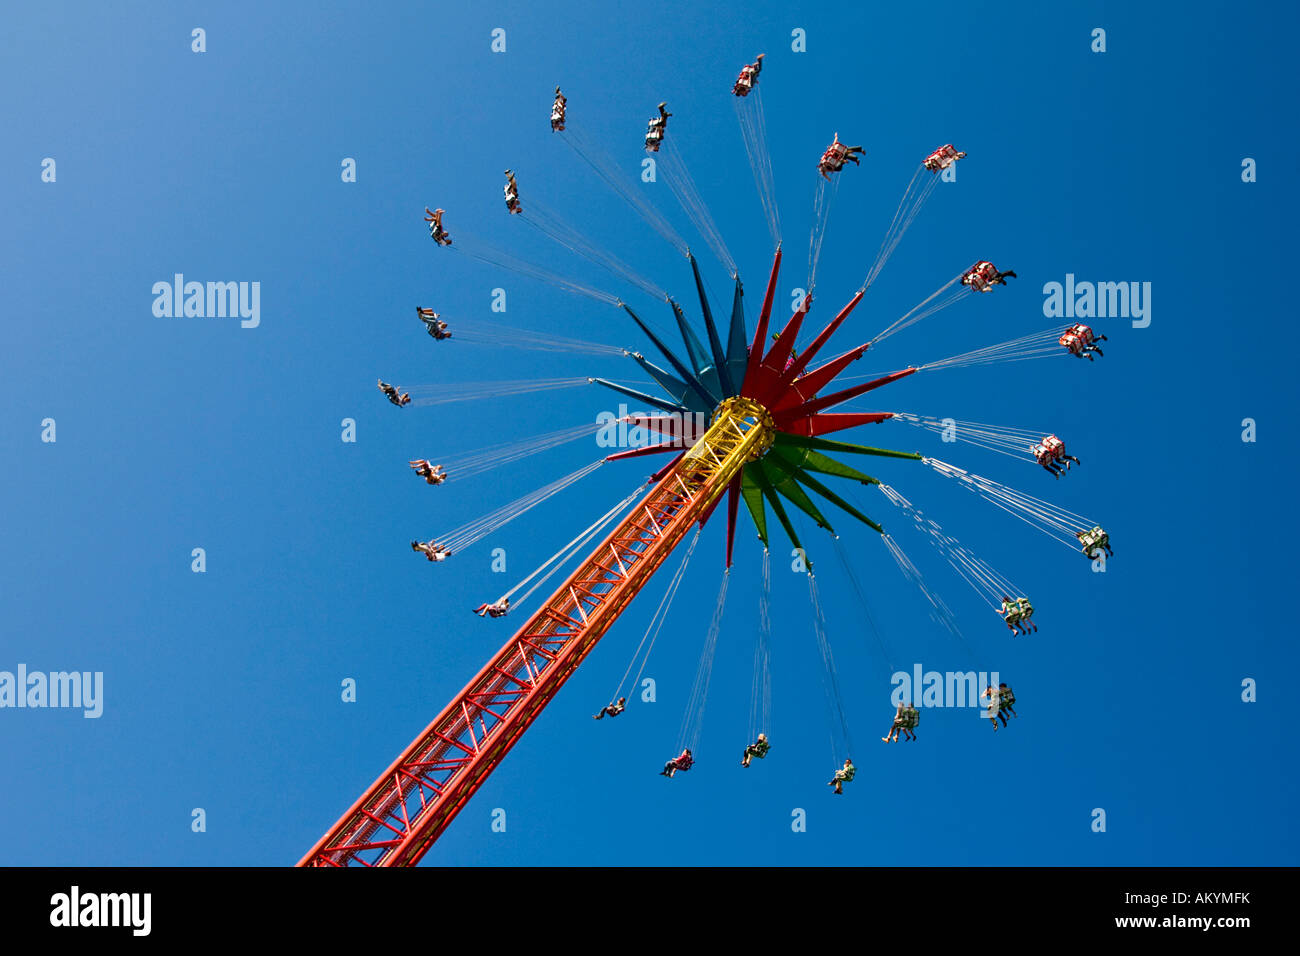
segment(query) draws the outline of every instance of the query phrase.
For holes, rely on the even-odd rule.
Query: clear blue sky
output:
[[[868,470],[900,490],[1035,598],[1040,633],[1016,641],[876,491],[861,495],[957,612],[966,645],[935,627],[873,533],[840,521],[893,661],[881,658],[824,536],[808,528],[861,771],[843,799],[827,794],[832,761],[806,585],[775,552],[773,756],[743,772],[760,549],[743,530],[696,769],[670,782],[655,775],[674,743],[721,571],[722,527],[709,527],[648,669],[659,695],[612,723],[590,721],[621,675],[668,578],[654,580],[426,859],[435,864],[1295,864],[1294,677],[1295,375],[1278,333],[1293,320],[1294,13],[1259,4],[1183,4],[1175,18],[1114,3],[935,3],[882,9],[768,2],[627,6],[575,3],[392,4],[30,5],[6,12],[0,61],[7,130],[0,162],[4,276],[3,425],[5,564],[0,669],[104,671],[105,714],[0,709],[5,864],[292,864],[502,643],[509,625],[467,613],[518,580],[647,473],[642,462],[615,464],[443,566],[429,566],[406,543],[444,531],[598,457],[581,442],[465,484],[429,489],[405,465],[588,421],[617,402],[597,389],[396,411],[374,390],[375,377],[409,384],[590,375],[642,378],[626,361],[431,342],[412,316],[413,305],[644,349],[617,309],[433,248],[420,210],[441,204],[454,224],[609,288],[613,280],[530,234],[501,208],[501,169],[514,167],[523,187],[689,303],[683,263],[548,130],[550,91],[561,83],[574,115],[635,173],[646,119],[659,101],[747,281],[752,321],[772,254],[727,91],[741,63],[767,52],[762,82],[789,260],[778,302],[801,282],[818,156],[834,130],[867,153],[843,175],[818,276],[817,328],[858,288],[915,161],[945,141],[970,152],[955,184],[942,184],[837,343],[862,342],[977,257],[1017,271],[1020,280],[887,340],[863,372],[921,363],[1042,328],[1042,283],[1078,278],[1153,283],[1151,327],[1110,320],[1104,361],[1056,360],[921,374],[878,394],[881,408],[1057,431],[1085,464],[1058,483],[1030,465],[886,423],[844,437],[940,456],[1101,520],[1117,551],[1106,573],[912,461],[868,462]],[[969,711],[926,713],[918,743],[885,747],[890,664],[938,670],[996,669],[1017,689],[1020,718],[996,736]],[[261,325],[153,316],[151,286],[179,271],[191,279],[261,281]],[[684,233],[688,226],[662,183],[644,188]],[[667,315],[633,288],[613,288],[661,323]],[[489,551],[506,547],[510,573],[490,574]],[[487,312],[495,286],[509,290],[507,315]],[[727,278],[697,242],[714,289]],[[357,159],[358,183],[340,182],[342,158]],[[1242,158],[1258,160],[1259,182],[1241,182]],[[1107,53],[1089,52],[1093,27],[1107,30]],[[489,51],[492,28],[507,30],[507,53]],[[1258,420],[1258,443],[1240,441],[1244,417]],[[339,441],[343,418],[356,418],[359,441]],[[190,52],[192,28],[207,30],[207,53]],[[57,183],[40,182],[42,158],[57,160]],[[358,681],[358,703],[339,701],[345,677]],[[207,573],[190,572],[193,547],[206,548]],[[807,31],[807,53],[790,52],[791,29]],[[1244,678],[1258,681],[1258,703],[1240,702]],[[57,444],[39,441],[45,417],[57,420]],[[807,810],[807,833],[791,833],[792,809]],[[1092,809],[1106,809],[1107,833],[1090,832]],[[207,811],[207,833],[190,832],[194,807]],[[496,807],[507,810],[507,832],[489,830]]]

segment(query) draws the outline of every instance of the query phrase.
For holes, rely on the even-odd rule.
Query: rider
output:
[[[1001,718],[1004,726],[1006,725],[1006,718],[1002,716],[1000,692],[994,689],[992,684],[988,684],[980,697],[989,699],[989,705],[985,711],[989,718],[995,732],[998,730],[998,719]]]
[[[666,102],[661,102],[658,106],[659,115],[649,120],[645,143],[646,149],[657,153],[665,133],[667,119],[673,114],[666,112]]]
[[[857,166],[861,164],[856,154],[864,153],[864,148],[860,146],[849,147],[839,142],[836,131],[832,144],[827,148],[818,164],[819,171],[825,179],[829,180],[828,172],[840,172],[843,168],[845,161],[853,161]]]
[[[962,277],[962,284],[969,286],[978,292],[989,292],[993,285],[1006,285],[1005,277],[1017,278],[1017,274],[1013,271],[1000,272],[990,261],[979,261]]]
[[[905,738],[914,742],[917,738],[914,731],[919,722],[919,712],[910,701],[904,713],[904,721],[902,729]]]
[[[1003,594],[1001,608],[996,611],[1005,618],[1008,628],[1012,630],[1014,634],[1027,634],[1038,631],[1036,625],[1030,620],[1034,612],[1032,605],[1025,596],[1014,600]]]
[[[665,765],[661,775],[672,778],[678,770],[685,771],[690,770],[693,765],[693,756],[690,748],[685,748],[681,755],[668,761]]]
[[[1080,460],[1076,457],[1066,454],[1064,442],[1054,435],[1049,435],[1044,438],[1042,443],[1047,449],[1051,451],[1058,461],[1063,461],[1067,462],[1066,469],[1070,467],[1068,463],[1072,463],[1076,465],[1081,465]]]
[[[1059,480],[1063,472],[1062,466],[1053,451],[1047,447],[1043,441],[1032,447],[1031,452],[1037,463]]]
[[[756,82],[762,67],[762,60],[766,54],[759,54],[754,63],[745,65],[742,69],[732,91],[734,95],[742,97],[747,95]]]
[[[1086,356],[1090,362],[1094,359],[1092,353],[1104,357],[1104,354],[1096,344],[1096,341],[1109,341],[1105,335],[1096,336],[1091,328],[1083,324],[1077,324],[1068,328],[1060,337],[1059,344],[1065,347],[1073,356],[1082,358]]]
[[[430,234],[436,244],[450,246],[453,242],[442,226],[442,216],[446,210],[440,209],[430,211],[426,206],[426,215],[424,221],[430,223]]]
[[[998,730],[998,720],[1000,719],[1004,728],[1007,724],[1006,714],[1010,713],[1013,717],[1017,716],[1013,708],[1015,697],[1010,687],[1003,681],[995,692],[992,684],[988,685],[981,696],[989,699],[990,704],[986,711],[995,730]],[[996,701],[996,711],[993,709]]]
[[[1066,454],[1064,443],[1054,435],[1048,435],[1032,448],[1031,451],[1036,461],[1058,479],[1063,473],[1061,462],[1065,462],[1064,470],[1068,470],[1071,462],[1075,464],[1081,464],[1080,460],[1076,457]]]
[[[946,144],[929,155],[923,162],[923,166],[928,170],[936,172],[946,169],[957,161],[964,158],[968,154],[956,150],[952,144]]]
[[[438,485],[444,482],[447,477],[442,465],[434,465],[423,459],[408,462],[410,467],[414,469],[419,476],[424,478],[429,485]]]
[[[883,742],[895,742],[901,729],[906,721],[906,715],[907,707],[901,703],[896,707],[896,712],[886,736],[881,738]]]
[[[448,326],[433,309],[417,307],[417,313],[422,322],[426,325],[426,332],[436,340],[440,341],[451,337]]]
[[[1036,633],[1038,629],[1032,619],[1034,612],[1033,606],[1027,598],[1022,596],[1016,599],[1015,604],[1023,631],[1021,632],[1027,634],[1031,631]]]
[[[1113,552],[1110,546],[1108,533],[1099,526],[1095,526],[1087,531],[1076,533],[1076,538],[1081,542],[1083,553],[1090,559],[1094,559],[1098,556],[1096,552],[1098,548],[1103,549],[1108,557],[1113,557]]]
[[[399,407],[409,404],[411,400],[409,393],[400,393],[396,387],[383,382],[381,378],[378,382],[378,387],[388,398],[391,403]]]
[[[750,764],[752,758],[757,757],[761,759],[765,758],[770,748],[770,743],[764,733],[759,733],[755,742],[747,746],[744,752],[742,760],[742,766],[747,768]]]
[[[425,553],[427,559],[432,562],[439,562],[445,560],[452,553],[436,543],[436,541],[432,539],[428,542],[423,543],[416,540],[411,541],[411,546],[414,551]]]
[[[507,181],[504,191],[506,206],[511,214],[517,214],[522,212],[518,196],[518,188],[515,176],[511,170],[507,169],[505,173]]]
[[[483,603],[473,611],[481,617],[486,616],[496,618],[505,616],[509,612],[510,602],[508,598],[503,598],[494,603]]]
[[[851,758],[846,758],[843,768],[836,771],[832,780],[828,782],[828,785],[834,785],[834,794],[843,794],[842,787],[844,782],[851,782],[855,776],[856,768],[852,763]]]
[[[567,99],[562,93],[560,87],[556,86],[555,99],[551,116],[551,126],[553,131],[563,131],[565,128],[565,118]]]
[[[1013,705],[1016,699],[1012,690],[1005,682],[999,683],[999,715],[1010,713],[1013,718],[1019,716],[1015,713]],[[1005,715],[1002,718],[1005,726],[1006,720]]]
[[[1021,615],[1017,603],[1008,596],[1003,595],[1000,608],[996,611],[1004,618],[1007,626],[1015,634],[1023,633],[1020,627]]]
[[[624,712],[625,708],[626,698],[621,696],[617,701],[604,707],[598,714],[593,715],[593,719],[599,720],[606,716],[615,717]]]

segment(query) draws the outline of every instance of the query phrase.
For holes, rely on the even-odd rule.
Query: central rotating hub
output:
[[[725,419],[742,420],[761,430],[761,439],[753,448],[747,460],[755,460],[763,456],[772,446],[776,432],[775,423],[770,413],[763,405],[743,396],[736,396],[725,399],[717,406],[710,421],[711,428]]]

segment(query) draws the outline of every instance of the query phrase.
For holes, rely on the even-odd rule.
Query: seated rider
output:
[[[1095,343],[1099,340],[1104,341],[1108,340],[1106,336],[1096,336],[1091,328],[1083,324],[1076,324],[1067,329],[1060,337],[1059,344],[1063,346],[1073,355],[1080,358],[1087,357],[1089,361],[1093,360],[1093,353],[1104,358],[1104,354]]]
[[[1034,458],[1043,468],[1053,474],[1055,478],[1059,479],[1065,470],[1069,470],[1071,464],[1082,464],[1078,458],[1067,454],[1064,443],[1054,435],[1048,435],[1031,449]],[[1061,467],[1064,461],[1064,469]]]
[[[742,760],[742,766],[747,768],[750,764],[752,758],[757,757],[761,759],[765,758],[770,748],[770,744],[764,733],[759,733],[755,742],[747,746],[744,752]]]
[[[1113,557],[1113,552],[1110,546],[1108,533],[1099,526],[1095,526],[1087,531],[1077,533],[1076,538],[1081,542],[1083,553],[1090,559],[1094,559],[1098,556],[1096,552],[1098,548],[1103,549],[1108,557]]]
[[[682,754],[666,763],[660,774],[672,778],[678,770],[687,771],[693,766],[693,756],[690,748],[685,748]]]
[[[1018,277],[1014,271],[1001,272],[989,261],[980,261],[975,264],[962,279],[962,284],[969,286],[978,292],[989,292],[993,285],[1006,285],[1006,277]]]
[[[411,546],[414,551],[425,553],[427,559],[432,562],[439,562],[445,560],[452,553],[438,545],[433,539],[428,542],[411,541]]]
[[[919,722],[919,711],[910,701],[904,713],[904,721],[902,729],[905,738],[911,741],[915,741],[917,739],[914,731]]]
[[[856,770],[850,758],[846,758],[843,768],[836,771],[832,780],[827,784],[834,786],[834,794],[843,794],[842,788],[843,782],[851,782],[855,776]]]
[[[1056,456],[1051,449],[1047,447],[1045,443],[1040,442],[1030,450],[1037,463],[1059,480],[1063,472],[1062,467]]]
[[[421,459],[408,462],[410,466],[414,469],[419,476],[424,478],[428,484],[437,485],[445,481],[447,476],[441,465],[434,465],[426,460]]]
[[[508,598],[503,598],[494,603],[483,603],[473,611],[481,617],[486,616],[497,618],[505,616],[509,612],[510,603]]]
[[[966,153],[957,151],[952,144],[946,144],[928,156],[923,162],[925,168],[933,172],[944,170],[959,160],[965,158]]]
[[[381,380],[378,381],[378,387],[388,398],[391,403],[399,407],[409,404],[411,400],[409,393],[399,393],[397,388],[389,384],[385,383]]]
[[[446,210],[440,209],[430,211],[426,206],[426,215],[424,220],[430,224],[430,234],[436,244],[450,246],[453,242],[442,226],[442,216]]]
[[[518,193],[518,188],[516,178],[511,169],[506,169],[505,173],[507,181],[504,191],[506,206],[511,214],[519,214],[522,210],[519,202]]]
[[[745,65],[740,72],[739,77],[733,87],[732,93],[737,96],[746,96],[753,87],[761,70],[764,54],[759,54],[754,63]]]
[[[984,292],[989,288],[988,283],[983,274],[983,267],[989,263],[979,262],[973,267],[963,276],[961,281],[963,285],[968,286],[979,292]]]
[[[1005,682],[999,683],[999,714],[1010,713],[1013,718],[1017,716],[1014,710],[1015,696],[1011,688]],[[1002,717],[1003,721],[1005,726],[1005,716]]]
[[[1042,444],[1046,449],[1050,451],[1058,462],[1066,462],[1066,471],[1070,466],[1069,462],[1077,465],[1081,464],[1080,460],[1076,457],[1067,454],[1064,442],[1054,435],[1048,435],[1043,439]]]
[[[646,148],[657,153],[666,129],[666,121],[673,114],[666,112],[666,102],[661,102],[658,107],[659,115],[649,120],[645,143]]]
[[[555,93],[555,99],[551,116],[551,126],[553,131],[563,131],[565,128],[565,118],[567,99],[562,93],[560,87],[557,86]]]
[[[1017,602],[1012,600],[1009,596],[1003,595],[1001,603],[1001,607],[997,612],[1004,618],[1008,628],[1016,634],[1029,633],[1021,629],[1022,614]]]
[[[995,732],[998,730],[998,720],[1000,716],[1005,727],[1006,723],[1006,718],[1002,715],[1000,693],[997,689],[996,691],[990,683],[980,697],[989,699],[989,704],[986,711]]]
[[[433,309],[417,307],[417,313],[421,320],[426,326],[426,330],[430,336],[440,341],[451,337],[448,326]]]
[[[861,164],[856,154],[864,153],[864,148],[860,146],[849,147],[839,142],[837,131],[832,144],[827,148],[818,164],[818,169],[824,178],[829,180],[828,172],[840,172],[843,168],[845,161],[853,161],[857,166]]]
[[[1015,697],[1010,687],[1003,681],[996,691],[990,683],[981,696],[989,699],[990,703],[986,711],[995,731],[998,729],[998,720],[1000,719],[1004,728],[1007,724],[1006,714],[1010,713],[1013,717],[1017,716],[1013,708]]]
[[[623,713],[625,709],[626,697],[620,697],[617,701],[606,706],[598,714],[593,715],[593,719],[599,720],[606,716],[615,717]]]
[[[906,706],[900,703],[897,707],[889,729],[886,736],[881,738],[883,742],[895,742],[906,720]]]
[[[900,730],[906,740],[916,740],[916,735],[912,732],[919,722],[919,711],[910,703],[899,706],[889,736],[881,738],[887,742],[896,742]]]
[[[1032,620],[1034,609],[1032,605],[1026,597],[1020,597],[1014,602],[1022,629],[1022,633],[1037,632],[1037,626]]]

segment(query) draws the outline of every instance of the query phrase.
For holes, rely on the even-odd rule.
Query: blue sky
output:
[[[802,283],[817,158],[834,131],[867,153],[841,180],[818,273],[817,329],[859,286],[915,162],[945,141],[969,152],[955,183],[942,184],[836,342],[841,349],[867,339],[978,257],[1021,277],[887,340],[861,370],[888,371],[1043,328],[1043,284],[1065,278],[1153,283],[1152,324],[1096,323],[1110,337],[1104,361],[1055,360],[923,373],[875,394],[882,409],[1053,430],[1085,464],[1058,483],[1033,466],[887,422],[842,437],[939,456],[1102,521],[1116,546],[1107,573],[912,461],[866,464],[1035,598],[1039,634],[1015,640],[876,491],[859,494],[958,614],[964,642],[936,627],[873,533],[839,522],[889,655],[880,654],[826,538],[806,526],[861,770],[843,800],[827,795],[832,761],[806,582],[773,550],[773,756],[743,771],[760,548],[742,529],[696,769],[670,782],[655,775],[673,747],[721,574],[721,522],[708,527],[648,668],[659,694],[612,723],[590,721],[623,672],[677,560],[653,581],[425,859],[432,864],[1121,864],[1296,864],[1292,613],[1295,383],[1280,333],[1289,318],[1295,135],[1288,117],[1294,14],[1250,5],[1185,4],[1177,19],[1119,4],[937,4],[881,10],[757,1],[744,8],[700,2],[608,11],[605,4],[361,4],[34,6],[7,13],[0,67],[8,129],[0,169],[4,213],[4,627],[0,669],[103,671],[105,713],[0,709],[6,864],[292,864],[503,642],[510,621],[482,621],[467,610],[512,585],[645,476],[642,462],[613,464],[444,565],[429,566],[406,543],[452,528],[599,456],[580,442],[463,484],[429,489],[405,465],[590,421],[618,400],[595,388],[396,411],[373,389],[376,376],[408,385],[573,376],[643,377],[627,360],[431,342],[410,314],[414,305],[620,346],[646,347],[618,310],[433,247],[421,219],[424,205],[447,207],[449,224],[612,290],[662,324],[667,310],[527,231],[500,208],[501,171],[657,282],[689,303],[689,270],[549,129],[545,117],[558,82],[576,119],[635,174],[646,118],[666,99],[675,137],[746,281],[752,322],[772,254],[728,93],[739,65],[766,51],[762,85],[788,259],[777,302]],[[996,736],[968,710],[925,713],[918,743],[885,747],[891,667],[999,671],[1017,690],[1020,718]],[[261,324],[154,317],[152,284],[180,272],[193,279],[261,282]],[[643,187],[682,233],[693,235],[663,182]],[[695,244],[714,290],[728,281],[700,241]],[[489,573],[491,548],[507,548],[508,574]],[[488,312],[494,287],[508,290],[507,315]],[[1241,182],[1242,158],[1258,161],[1258,183]],[[342,158],[357,160],[358,182],[340,182]],[[358,681],[358,702],[339,701],[343,678]],[[192,28],[206,29],[207,53],[190,52]],[[1107,30],[1107,52],[1089,51],[1094,27]],[[494,27],[507,30],[507,52],[488,49]],[[190,572],[194,547],[206,549],[207,573]],[[40,441],[42,419],[56,419],[57,443]],[[1240,701],[1245,678],[1258,681],[1258,703]],[[807,31],[807,53],[790,51],[792,29]],[[351,417],[359,441],[340,442],[340,420]],[[1258,442],[1240,440],[1245,417],[1258,421]],[[57,160],[57,182],[41,182],[43,158]],[[206,810],[207,832],[191,833],[192,809]],[[506,833],[490,831],[492,809],[507,811]],[[791,832],[793,809],[807,811],[807,833]],[[1107,832],[1091,832],[1092,809],[1106,810]]]

